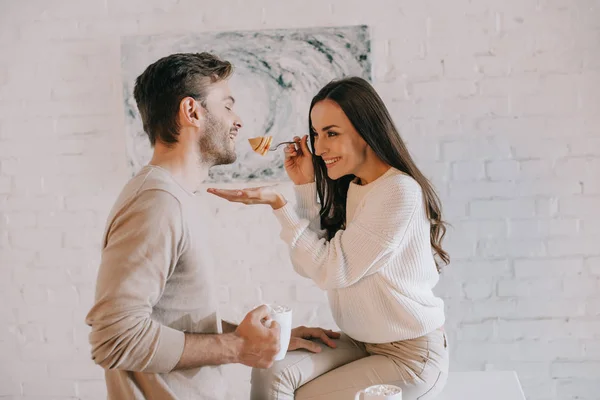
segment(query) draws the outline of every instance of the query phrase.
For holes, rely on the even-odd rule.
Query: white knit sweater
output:
[[[445,321],[443,301],[432,293],[432,289],[439,281],[430,243],[430,224],[427,217],[421,188],[415,180],[392,167],[379,178],[364,186],[352,183],[348,189],[346,229],[338,231],[329,242],[321,229],[315,183],[296,186],[297,210],[289,203],[274,212],[282,227],[281,237],[289,245],[292,263],[296,272],[310,279],[327,292],[333,316],[340,329],[354,339],[368,343],[384,343],[420,337],[442,326]]]

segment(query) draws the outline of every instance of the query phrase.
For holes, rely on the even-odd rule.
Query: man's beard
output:
[[[237,156],[233,147],[230,142],[231,128],[224,122],[215,117],[209,112],[206,117],[205,133],[200,139],[198,143],[202,161],[210,163],[211,166],[231,164],[236,161]]]

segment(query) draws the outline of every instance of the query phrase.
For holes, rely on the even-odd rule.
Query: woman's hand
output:
[[[312,158],[312,153],[309,151],[307,142],[308,138],[308,134],[303,137],[304,138],[294,137],[295,144],[288,145],[285,149],[285,157],[284,166],[287,173],[291,180],[297,185],[307,184],[315,181],[315,175]]]
[[[302,326],[292,329],[290,343],[287,351],[291,351],[299,349],[305,349],[315,353],[321,352],[321,347],[313,339],[319,339],[326,345],[332,348],[337,348],[336,343],[331,339],[339,339],[341,336],[339,332],[334,332],[330,330],[326,330],[321,328],[310,328]]]
[[[231,202],[236,202],[248,205],[253,204],[268,204],[275,210],[284,206],[287,202],[285,198],[278,192],[271,187],[259,187],[254,188],[231,190],[210,188],[206,191]]]

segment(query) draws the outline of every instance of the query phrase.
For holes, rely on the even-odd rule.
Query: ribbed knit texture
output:
[[[348,189],[346,230],[339,230],[331,241],[326,240],[324,231],[320,230],[319,209],[315,183],[295,187],[297,200],[296,210],[290,203],[274,212],[282,227],[281,237],[289,246],[292,263],[297,273],[310,279],[327,292],[333,316],[339,327],[352,338],[367,343],[384,343],[420,337],[444,325],[444,302],[431,292],[439,278],[430,243],[430,224],[427,217],[421,188],[415,180],[392,167],[378,179],[364,186],[352,183]]]

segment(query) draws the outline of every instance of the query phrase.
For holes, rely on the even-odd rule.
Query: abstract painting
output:
[[[229,83],[236,101],[235,110],[242,119],[243,125],[237,139],[237,160],[235,164],[213,167],[207,182],[287,181],[283,166],[284,156],[282,148],[262,156],[253,152],[248,143],[247,138],[265,135],[273,136],[274,144],[308,133],[308,111],[311,99],[321,87],[332,80],[346,76],[360,76],[371,81],[370,41],[368,26],[357,26],[247,31],[213,32],[124,37],[121,46],[121,61],[125,114],[127,157],[132,175],[150,160],[151,149],[147,135],[143,131],[141,120],[133,96],[133,87],[136,79],[148,65],[162,57],[175,53],[207,51],[233,63],[235,71]]]

